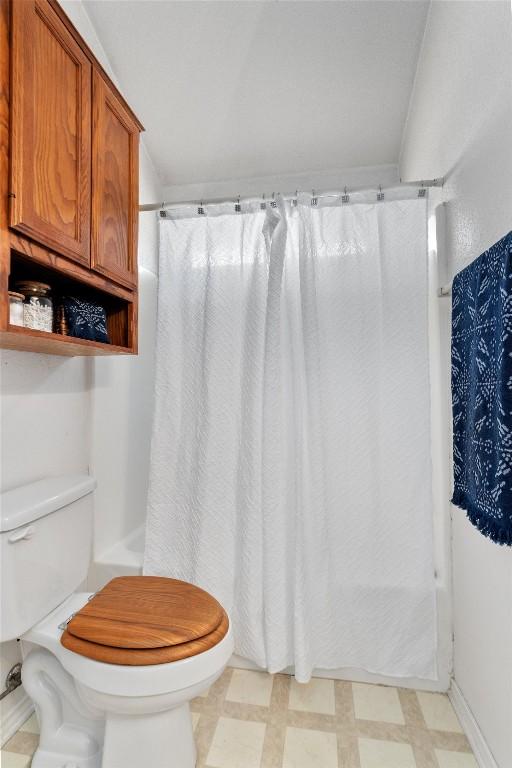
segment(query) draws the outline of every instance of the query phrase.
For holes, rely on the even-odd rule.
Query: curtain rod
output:
[[[166,202],[143,204],[138,207],[140,212],[163,210],[161,209],[188,206],[200,206],[229,203],[238,204],[252,201],[271,202],[275,197],[275,192],[270,195],[253,195],[241,198],[239,195],[225,198],[204,198],[192,200]],[[400,182],[383,188],[382,186],[353,188],[349,190],[346,186],[343,191],[336,191],[317,193],[314,189],[310,192],[306,192],[301,190],[296,190],[295,194],[287,194],[282,196],[286,200],[290,200],[295,199],[298,195],[305,194],[317,199],[331,197],[348,196],[349,192],[354,193],[375,190],[379,196],[387,189],[391,189],[401,186],[417,187],[424,189],[431,187],[443,187],[444,179],[440,178],[438,179],[417,181],[415,182]]]

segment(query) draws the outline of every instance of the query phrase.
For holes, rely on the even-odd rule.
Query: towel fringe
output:
[[[460,508],[466,512],[466,515],[472,524],[485,536],[494,542],[503,546],[512,546],[512,531],[501,525],[498,521],[490,519],[482,514],[466,497],[462,491],[458,490],[454,494],[451,500],[452,504]]]

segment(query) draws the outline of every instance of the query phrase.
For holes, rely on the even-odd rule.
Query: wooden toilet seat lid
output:
[[[82,655],[109,663],[126,664],[148,664],[163,663],[194,655],[208,649],[220,641],[227,631],[229,623],[226,614],[218,601],[202,589],[186,582],[163,577],[141,576],[129,576],[114,578],[88,602],[69,622],[60,642],[67,648]]]

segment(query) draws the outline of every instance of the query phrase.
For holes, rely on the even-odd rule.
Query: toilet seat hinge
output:
[[[59,623],[58,628],[64,631],[66,630],[68,625],[70,622],[79,611],[72,613],[67,619],[60,624]],[[87,599],[87,602],[89,602],[95,597],[99,590],[90,595]]]
[[[72,619],[73,619],[76,614],[76,612],[70,615],[67,619],[57,626],[60,630],[64,631],[66,630],[68,625]]]

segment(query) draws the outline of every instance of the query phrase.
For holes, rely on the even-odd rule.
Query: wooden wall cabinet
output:
[[[137,349],[137,299],[138,159],[139,134],[143,127],[55,0],[0,0],[0,245],[0,346],[61,354],[135,353]],[[88,297],[105,305],[112,345],[105,345],[9,326],[7,290],[20,278],[43,279],[63,294]]]
[[[132,286],[136,283],[137,271],[137,256],[136,252],[138,224],[138,155],[139,129],[124,107],[121,101],[109,87],[99,72],[95,71],[93,78],[93,138],[92,147],[93,167],[92,214],[92,239],[91,262],[93,269],[127,286]]]
[[[87,266],[90,262],[91,154],[91,63],[46,0],[23,0],[12,4],[12,56],[10,224],[17,231]]]

